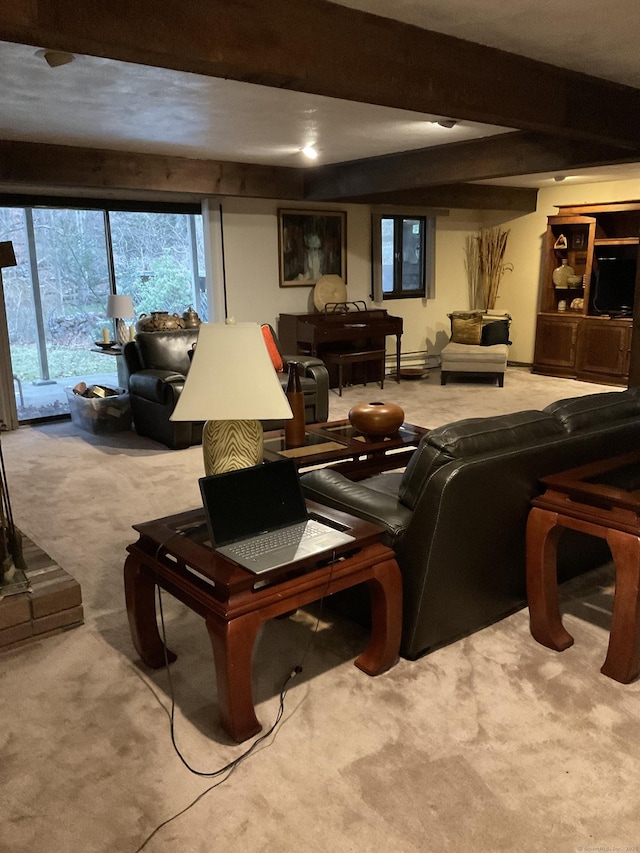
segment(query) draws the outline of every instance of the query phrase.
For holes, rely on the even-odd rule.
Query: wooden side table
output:
[[[158,668],[165,664],[165,648],[158,631],[155,603],[155,587],[159,586],[177,598],[205,619],[213,651],[221,722],[231,737],[240,742],[257,734],[261,729],[253,704],[251,662],[254,643],[259,628],[266,620],[289,612],[338,591],[364,582],[371,592],[371,633],[368,645],[354,664],[368,675],[377,675],[391,668],[398,660],[402,617],[402,580],[393,550],[382,544],[383,528],[334,510],[309,503],[311,508],[348,526],[356,541],[337,550],[334,564],[318,558],[302,560],[261,575],[255,575],[218,555],[207,544],[203,510],[197,510],[133,526],[140,539],[129,547],[124,569],[125,595],[132,639],[140,657],[149,667]],[[168,662],[175,661],[176,655],[167,649]]]
[[[568,528],[605,539],[609,545],[615,566],[615,590],[609,643],[606,658],[601,670],[604,675],[622,683],[630,683],[640,674],[640,452],[634,452],[542,478],[547,491],[533,501],[527,524],[527,591],[532,635],[541,644],[561,652],[575,642],[563,626],[559,608],[556,567],[557,542],[562,529]]]

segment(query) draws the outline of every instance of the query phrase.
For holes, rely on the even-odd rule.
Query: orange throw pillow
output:
[[[267,323],[261,326],[262,334],[274,367],[277,372],[282,372],[284,369],[283,361],[274,337],[272,328]]]

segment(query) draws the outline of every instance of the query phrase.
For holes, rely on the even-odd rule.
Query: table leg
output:
[[[600,672],[613,679],[626,684],[635,679],[640,673],[640,540],[637,536],[620,531],[608,529],[606,537],[614,561],[616,574],[613,612],[607,656]]]
[[[130,631],[135,648],[143,662],[153,668],[159,668],[176,660],[176,655],[167,648],[165,657],[165,647],[158,631],[155,604],[155,574],[134,555],[130,554],[124,563],[124,580],[126,604]]]
[[[229,621],[219,618],[213,613],[206,616],[206,623],[212,647],[215,665],[218,701],[222,725],[238,743],[256,735],[262,728],[255,714],[252,687],[252,656],[255,639],[259,628],[263,621],[259,613],[253,612]]]
[[[526,577],[531,635],[541,644],[558,651],[563,651],[574,643],[573,638],[565,629],[562,623],[559,606],[556,557],[557,543],[561,530],[556,513],[534,507],[529,513],[526,532]]]
[[[402,582],[400,570],[395,560],[388,560],[373,567],[374,577],[366,582],[370,592],[371,602],[371,631],[369,643],[365,649],[355,661],[355,665],[368,675],[378,675],[388,670],[398,661],[402,620]]]

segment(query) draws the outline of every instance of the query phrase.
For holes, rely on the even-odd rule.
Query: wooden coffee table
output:
[[[382,543],[383,528],[335,510],[309,502],[309,508],[348,526],[356,540],[336,550],[336,562],[328,563],[326,555],[298,561],[261,575],[255,575],[215,553],[208,544],[203,510],[199,509],[135,525],[140,538],[129,547],[124,569],[125,594],[131,635],[140,658],[150,667],[158,668],[176,660],[175,654],[165,648],[158,630],[155,602],[155,586],[163,588],[204,618],[213,650],[221,722],[231,737],[240,742],[258,733],[261,727],[254,710],[251,665],[254,642],[260,626],[268,619],[282,615],[338,591],[363,583],[368,586],[371,596],[371,630],[369,643],[354,664],[371,677],[384,672],[398,661],[402,616],[402,579],[393,551]],[[292,668],[295,660],[282,666]]]
[[[306,425],[304,446],[297,448],[286,448],[284,440],[284,429],[264,433],[264,457],[268,462],[281,458],[293,458],[299,470],[313,466],[340,463],[340,472],[354,481],[385,471],[406,466],[421,438],[429,431],[425,428],[404,422],[395,435],[376,441],[371,441],[351,425],[348,419],[324,423]]]
[[[640,452],[633,452],[541,478],[547,491],[533,501],[527,524],[527,588],[531,633],[539,643],[561,652],[573,644],[573,638],[563,626],[559,608],[556,568],[556,547],[562,528],[568,528],[605,539],[609,546],[616,570],[614,602],[608,650],[601,672],[616,681],[627,684],[640,674]]]

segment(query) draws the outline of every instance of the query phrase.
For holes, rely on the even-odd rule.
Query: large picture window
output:
[[[203,321],[208,319],[205,278],[202,217],[198,206],[164,206],[153,209],[123,204],[121,208],[105,207],[96,202],[59,204],[30,199],[28,204],[4,205],[0,196],[0,241],[12,241],[17,265],[3,270],[4,295],[15,392],[19,423],[69,412],[65,389],[81,380],[88,383],[122,386],[116,374],[117,361],[97,352],[93,342],[101,339],[104,327],[115,340],[114,320],[107,317],[107,301],[110,293],[131,295],[136,316],[158,310],[181,313],[193,306]],[[135,318],[126,318],[127,325],[135,323]]]
[[[424,298],[431,294],[432,286],[434,252],[434,221],[432,217],[423,216],[391,215],[375,214],[372,221],[373,244],[373,297],[376,301],[398,298]]]

